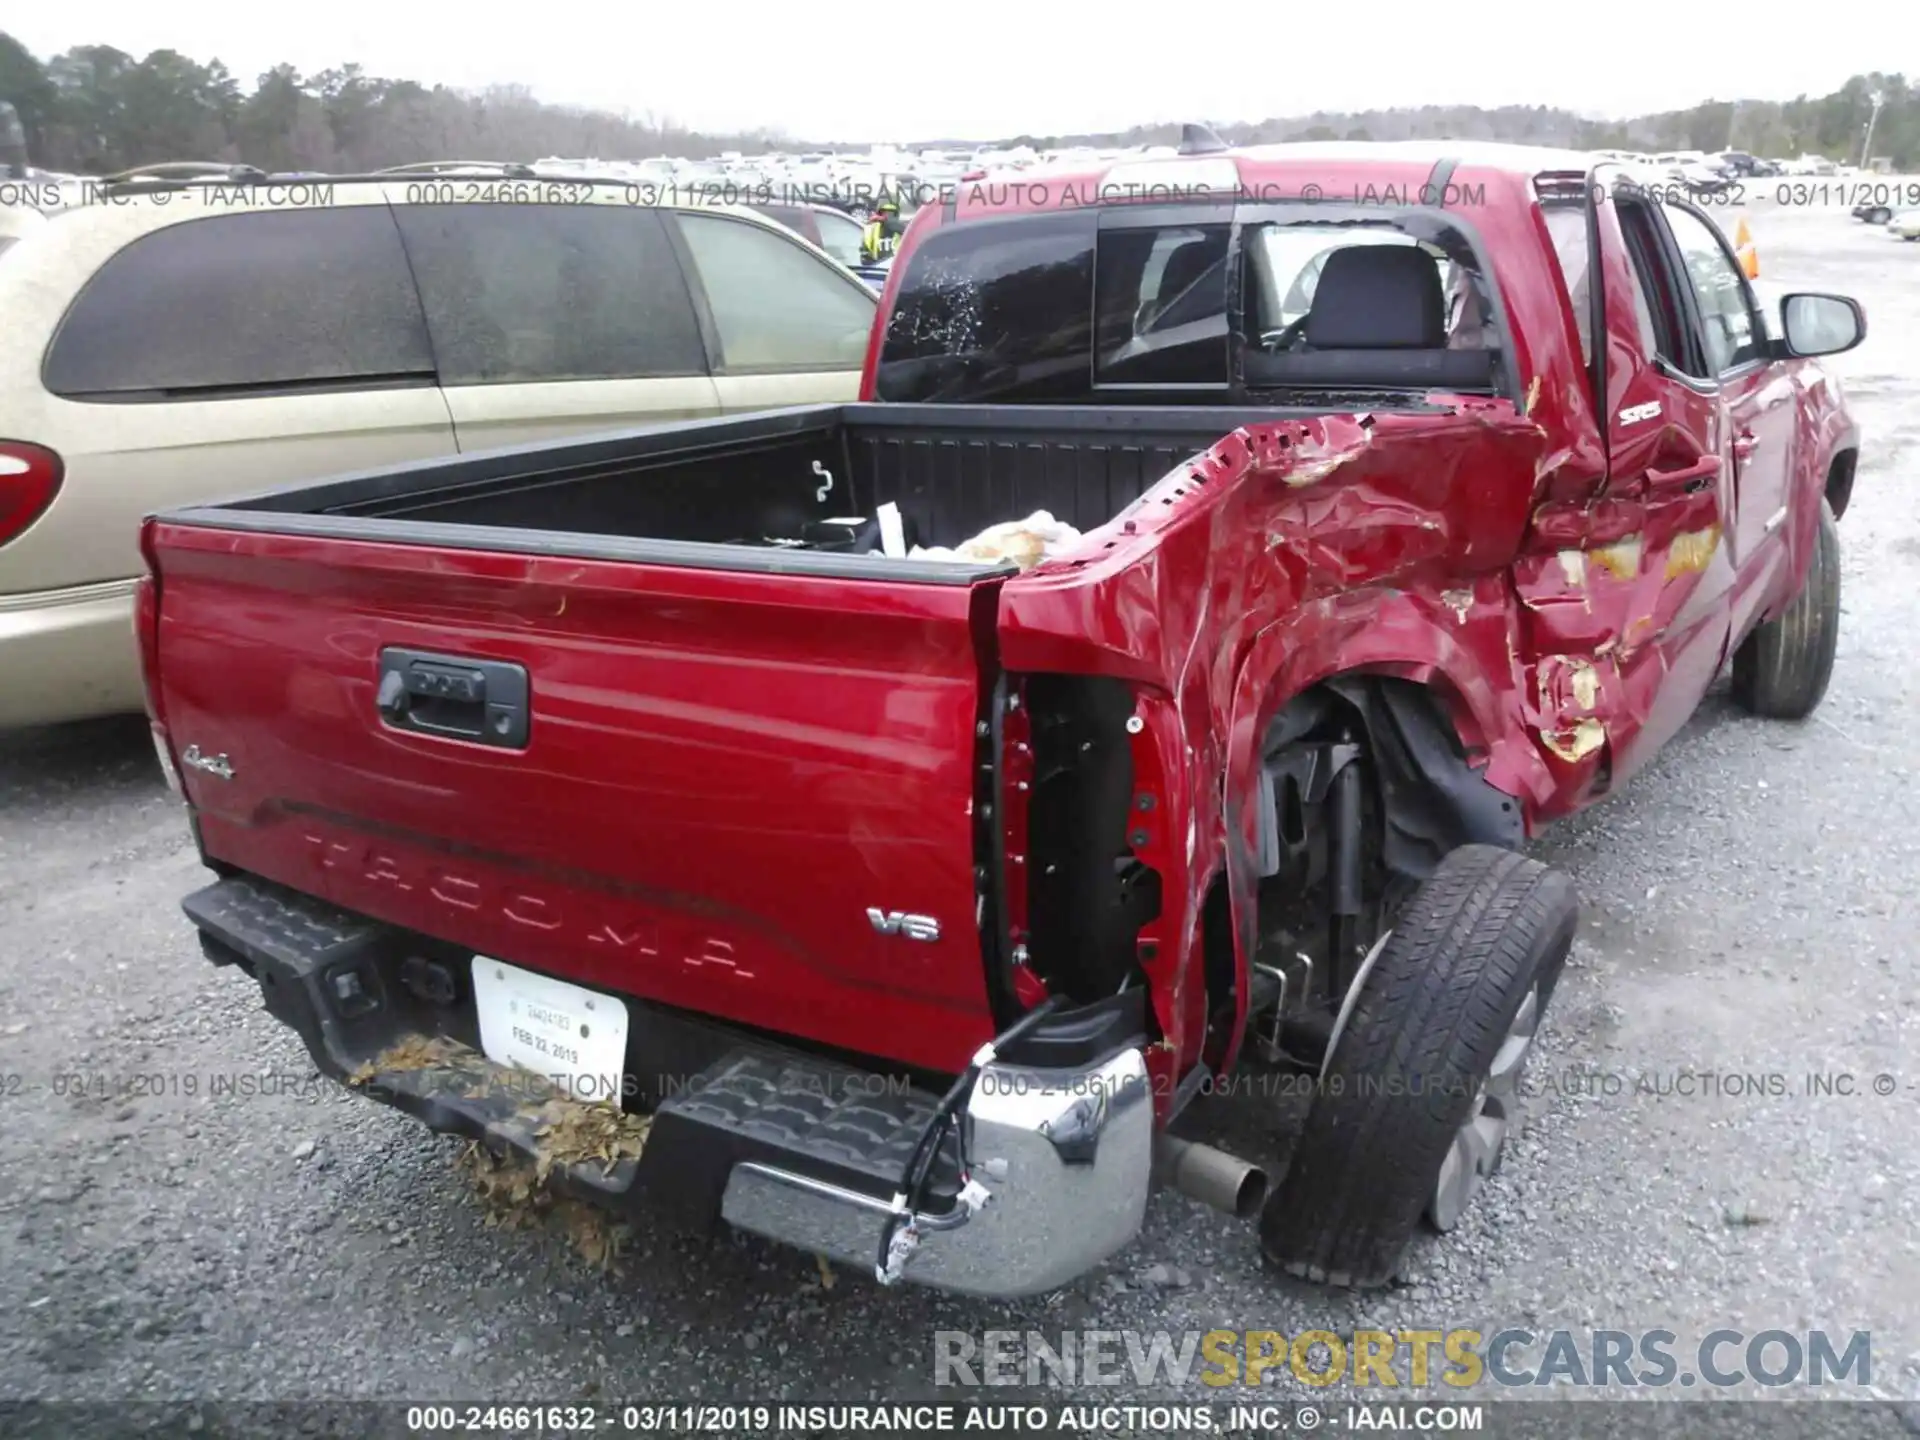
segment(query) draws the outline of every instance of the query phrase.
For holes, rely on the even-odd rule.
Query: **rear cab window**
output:
[[[1200,390],[1224,399],[1250,392],[1338,387],[1484,389],[1492,384],[1499,338],[1494,308],[1471,243],[1447,221],[1384,210],[1379,219],[1327,221],[1315,207],[1260,206],[1238,216],[1230,206],[1200,204],[1073,210],[949,223],[934,230],[910,253],[885,327],[874,391],[881,401],[1059,403],[1125,397],[1121,403],[1191,403]],[[1406,282],[1396,293],[1409,309],[1397,334],[1342,330],[1332,310],[1353,311],[1373,274]],[[1382,263],[1341,261],[1342,278],[1316,332],[1308,323],[1330,259],[1343,251],[1394,246],[1402,257]]]
[[[1094,298],[1096,308],[1094,380],[1095,385],[1197,386],[1224,389],[1228,382],[1229,338],[1227,307],[1230,224],[1175,224],[1109,228],[1098,236]]]
[[[1070,401],[1086,397],[1091,387],[1094,256],[1097,215],[1089,210],[948,225],[934,231],[911,255],[889,316],[875,380],[876,396],[885,401],[952,402]]]

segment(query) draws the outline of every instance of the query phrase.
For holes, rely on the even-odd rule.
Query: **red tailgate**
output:
[[[560,977],[931,1068],[955,1070],[993,1032],[977,923],[973,806],[983,682],[975,635],[991,636],[995,579],[969,585],[768,575],[205,529],[159,521],[151,536],[161,575],[158,656],[165,717],[176,755],[226,756],[230,778],[183,766],[209,855],[349,908]],[[383,655],[395,647],[525,667],[529,697],[524,749],[394,729],[376,704]],[[937,940],[919,923],[877,927],[869,911],[937,920]]]

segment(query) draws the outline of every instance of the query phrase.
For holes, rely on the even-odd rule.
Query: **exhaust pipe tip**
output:
[[[1249,1165],[1246,1169],[1239,1186],[1234,1194],[1234,1207],[1232,1211],[1236,1218],[1250,1221],[1258,1216],[1265,1204],[1270,1189],[1270,1180],[1263,1169]]]
[[[1214,1147],[1163,1134],[1156,1138],[1155,1168],[1162,1182],[1180,1193],[1243,1221],[1259,1215],[1271,1187],[1266,1171]]]

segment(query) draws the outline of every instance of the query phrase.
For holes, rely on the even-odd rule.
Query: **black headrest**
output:
[[[1439,349],[1445,347],[1444,297],[1435,261],[1424,250],[1412,245],[1352,245],[1334,251],[1325,262],[1316,287],[1303,338],[1311,349]]]

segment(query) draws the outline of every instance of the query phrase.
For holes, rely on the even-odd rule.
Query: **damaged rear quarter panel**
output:
[[[1153,975],[1157,1018],[1187,1064],[1197,1053],[1204,1016],[1199,955],[1202,901],[1224,865],[1234,906],[1241,967],[1253,887],[1255,769],[1262,727],[1288,697],[1338,672],[1365,670],[1433,683],[1449,701],[1464,741],[1488,759],[1488,780],[1531,803],[1546,799],[1553,780],[1522,727],[1515,607],[1507,574],[1527,524],[1543,463],[1551,463],[1542,428],[1506,401],[1460,398],[1427,411],[1328,416],[1245,427],[1172,474],[1071,552],[1005,585],[999,619],[1001,658],[1008,670],[1110,675],[1135,683],[1163,777],[1184,777],[1186,832],[1159,846],[1163,891],[1178,932],[1161,934],[1162,961]],[[1180,813],[1180,796],[1169,794],[1168,819]]]

